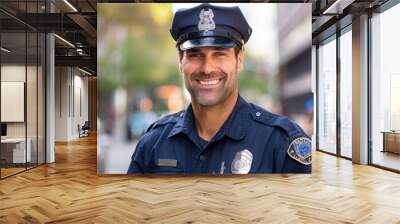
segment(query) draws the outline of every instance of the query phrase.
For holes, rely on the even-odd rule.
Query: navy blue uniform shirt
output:
[[[256,105],[247,102],[239,96],[232,112],[221,128],[209,142],[202,140],[197,133],[192,106],[188,107],[185,111],[165,116],[151,126],[138,142],[130,163],[128,174],[142,173],[183,174],[197,174],[201,173],[216,174],[257,173],[311,173],[311,142],[309,138],[299,126],[285,117],[273,114]]]

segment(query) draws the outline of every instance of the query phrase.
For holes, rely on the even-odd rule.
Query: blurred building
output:
[[[293,118],[299,116],[307,114],[307,102],[313,101],[311,66],[311,33],[306,31],[311,31],[311,3],[307,4],[300,4],[296,7],[290,4],[278,4],[277,11],[278,36],[279,56],[279,72],[278,76],[279,84],[279,88],[278,93],[281,100],[283,114]]]

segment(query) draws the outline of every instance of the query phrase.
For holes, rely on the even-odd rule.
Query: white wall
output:
[[[69,98],[68,93],[68,87],[70,82],[70,78],[68,74],[68,67],[56,67],[55,70],[55,141],[68,141],[68,127],[67,123],[69,114],[68,113],[68,106],[69,108],[68,102]]]
[[[68,141],[76,139],[79,137],[78,128],[78,124],[83,125],[88,119],[88,78],[81,72],[75,68],[69,67],[56,67],[56,76],[55,107],[55,116],[56,124],[55,141]]]

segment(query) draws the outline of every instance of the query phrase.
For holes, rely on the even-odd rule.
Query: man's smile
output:
[[[195,79],[198,84],[200,84],[200,86],[205,87],[214,87],[218,85],[223,79],[224,78],[214,78],[210,79]]]

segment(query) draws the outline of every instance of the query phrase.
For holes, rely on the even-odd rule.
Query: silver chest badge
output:
[[[202,9],[199,15],[200,21],[199,19],[198,27],[199,31],[207,31],[214,30],[215,28],[215,23],[213,19],[214,15],[212,9],[206,10]]]
[[[248,174],[251,168],[252,161],[253,157],[252,153],[249,150],[245,149],[244,150],[237,152],[232,162],[231,166],[231,170],[232,174]]]

